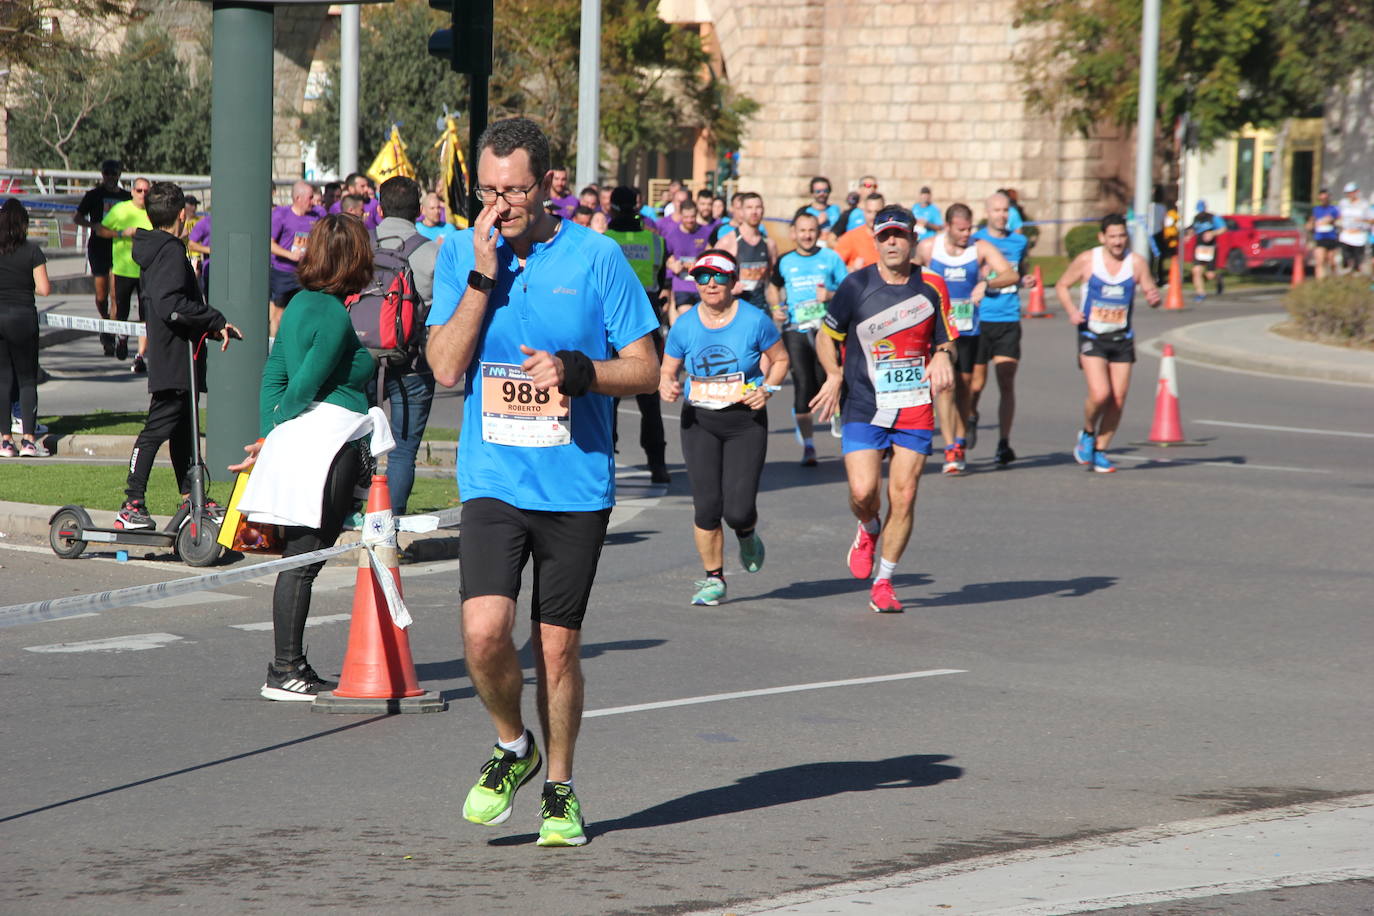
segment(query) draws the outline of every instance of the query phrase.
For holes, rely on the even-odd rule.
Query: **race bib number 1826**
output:
[[[875,368],[875,394],[876,406],[880,409],[899,409],[931,404],[931,393],[929,380],[924,371],[924,359],[917,357],[906,359],[891,359],[878,362]]]

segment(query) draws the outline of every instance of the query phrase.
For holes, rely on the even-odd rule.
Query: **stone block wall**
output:
[[[912,204],[920,187],[929,184],[940,207],[963,200],[980,213],[985,196],[1000,187],[1014,187],[1033,218],[1071,220],[1123,208],[1131,193],[1133,142],[1119,131],[1105,127],[1090,138],[1064,136],[1055,122],[1027,111],[1013,58],[1023,37],[1011,25],[1013,0],[935,0],[896,2],[877,0],[706,0],[731,84],[761,103],[741,151],[741,187],[759,190],[768,202],[770,215],[785,216],[807,201],[808,178],[819,173],[832,179],[837,204],[862,174],[874,174],[888,199]],[[1063,231],[1050,231],[1037,252],[1050,254]]]

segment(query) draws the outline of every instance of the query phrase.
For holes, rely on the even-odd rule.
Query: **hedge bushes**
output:
[[[1369,278],[1357,273],[1303,284],[1292,289],[1284,299],[1286,309],[1303,332],[1334,343],[1374,348],[1374,291]]]
[[[1067,232],[1064,239],[1064,243],[1067,256],[1071,261],[1080,254],[1098,245],[1099,225],[1096,223],[1078,225]]]

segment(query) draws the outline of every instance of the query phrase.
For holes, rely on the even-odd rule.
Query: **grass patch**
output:
[[[115,511],[122,505],[127,474],[126,467],[69,464],[9,463],[0,477],[0,500],[56,506],[67,504],[81,505],[89,509]],[[417,476],[409,500],[408,511],[412,513],[448,508],[458,504],[456,485],[451,476],[436,478]],[[181,502],[171,468],[154,467],[146,494],[150,513],[157,515],[172,515]],[[227,501],[230,489],[229,481],[218,481],[211,484],[211,495],[222,502]]]
[[[41,416],[37,419],[50,428],[49,435],[64,437],[79,435],[118,435],[137,436],[142,429],[146,420],[146,411],[96,411],[87,413]],[[429,441],[457,441],[458,429],[428,426],[423,439]],[[207,416],[205,407],[200,409],[200,420],[202,432],[207,429]]]
[[[1069,265],[1069,257],[1061,255],[1048,255],[1046,256],[1034,256],[1028,259],[1028,270],[1031,274],[1037,266],[1042,269],[1042,277],[1047,289],[1052,288],[1058,281]]]

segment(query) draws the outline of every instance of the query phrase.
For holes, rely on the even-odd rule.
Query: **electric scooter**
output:
[[[49,545],[60,559],[78,558],[90,543],[171,548],[191,567],[209,567],[220,559],[225,549],[217,542],[224,511],[221,507],[206,507],[205,485],[208,479],[208,472],[201,455],[197,378],[195,362],[196,342],[188,340],[191,390],[190,406],[193,428],[193,462],[188,474],[190,497],[178,510],[166,527],[160,530],[104,528],[95,526],[85,508],[73,505],[62,506],[50,519]],[[171,317],[174,323],[178,316],[174,312]]]

